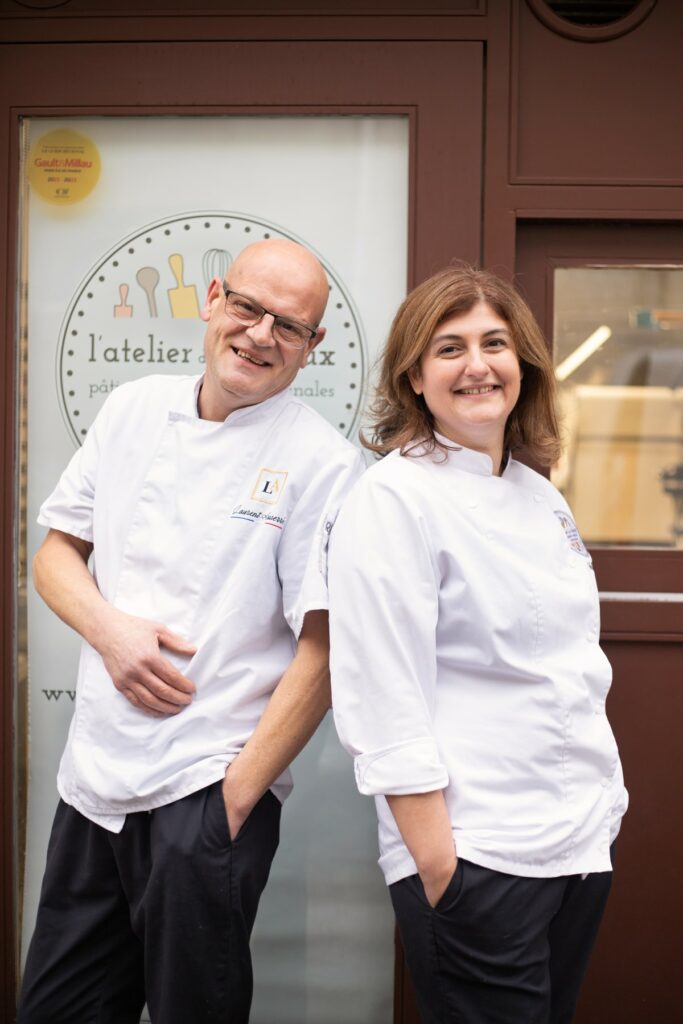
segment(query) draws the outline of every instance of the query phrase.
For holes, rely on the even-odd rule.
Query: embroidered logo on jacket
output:
[[[577,527],[572,518],[565,512],[561,510],[554,510],[554,513],[563,529],[572,550],[580,554],[590,560],[590,556],[582,540]]]
[[[283,492],[288,474],[288,471],[280,471],[263,468],[260,472],[251,494],[251,499],[264,503],[273,505],[278,502]]]

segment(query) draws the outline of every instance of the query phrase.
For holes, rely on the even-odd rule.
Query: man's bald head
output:
[[[258,280],[260,284],[272,290],[279,297],[289,292],[294,303],[307,310],[303,321],[317,327],[323,317],[329,294],[329,284],[322,266],[316,256],[304,246],[288,239],[267,239],[250,244],[241,252],[232,265],[228,274],[231,288],[236,291],[252,280]],[[298,319],[302,319],[301,313],[277,307],[277,312],[291,315]]]
[[[319,260],[304,246],[286,239],[268,239],[251,244],[241,252],[229,269],[225,281],[215,276],[210,283],[202,315],[207,324],[204,342],[205,370],[198,406],[201,418],[221,421],[236,409],[257,404],[287,388],[305,365],[311,352],[325,338],[325,328],[320,325],[329,294],[329,284]],[[242,309],[256,309],[257,320],[250,325],[248,317],[232,315],[226,305],[225,289],[242,296],[246,303]],[[301,346],[282,339],[282,324],[288,321],[310,329],[310,337]],[[279,320],[280,326],[278,337],[273,336],[273,328]],[[263,314],[258,317],[258,307],[262,308]]]

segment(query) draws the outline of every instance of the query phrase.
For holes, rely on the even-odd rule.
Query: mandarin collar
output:
[[[176,415],[193,419],[199,424],[205,424],[215,427],[234,423],[250,417],[258,417],[269,414],[276,406],[290,397],[289,388],[285,388],[266,399],[260,402],[234,410],[222,421],[203,420],[199,415],[198,408],[199,397],[204,378],[204,373],[195,378],[189,378],[187,382],[188,387],[182,388],[173,411]]]
[[[477,475],[491,477],[495,475],[493,469],[493,461],[489,455],[457,444],[450,439],[434,431],[435,436],[438,441],[447,446],[446,461],[449,466],[455,469]],[[508,451],[504,458],[504,464],[501,476],[503,478],[510,465],[511,457]],[[432,455],[432,461],[439,462],[444,449],[437,449]]]

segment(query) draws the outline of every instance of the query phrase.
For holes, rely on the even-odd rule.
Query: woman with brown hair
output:
[[[384,458],[364,474],[345,503],[331,536],[330,573],[333,704],[338,733],[354,759],[358,789],[376,798],[381,856],[424,1024],[565,1024],[570,1021],[609,890],[612,845],[627,803],[618,751],[604,709],[612,672],[599,647],[599,601],[591,562],[563,498],[546,478],[512,457],[521,448],[539,466],[550,466],[560,454],[553,368],[545,343],[528,307],[509,284],[486,272],[456,265],[437,274],[410,293],[396,315],[381,362],[373,434],[366,446]]]

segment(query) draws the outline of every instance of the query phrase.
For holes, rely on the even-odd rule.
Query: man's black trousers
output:
[[[235,840],[231,842],[222,795],[222,780],[162,808],[128,815],[119,835],[103,829],[60,801],[52,830],[35,932],[28,952],[17,1024],[137,1024],[146,999],[153,1024],[247,1024],[253,988],[249,941],[261,892],[265,886],[279,837],[280,803],[268,791],[251,813]]]
[[[612,872],[554,878],[527,878],[493,871],[460,858],[455,874],[435,909],[429,905],[419,875],[408,876],[389,887],[423,1024],[571,1024],[581,984],[608,897]]]

